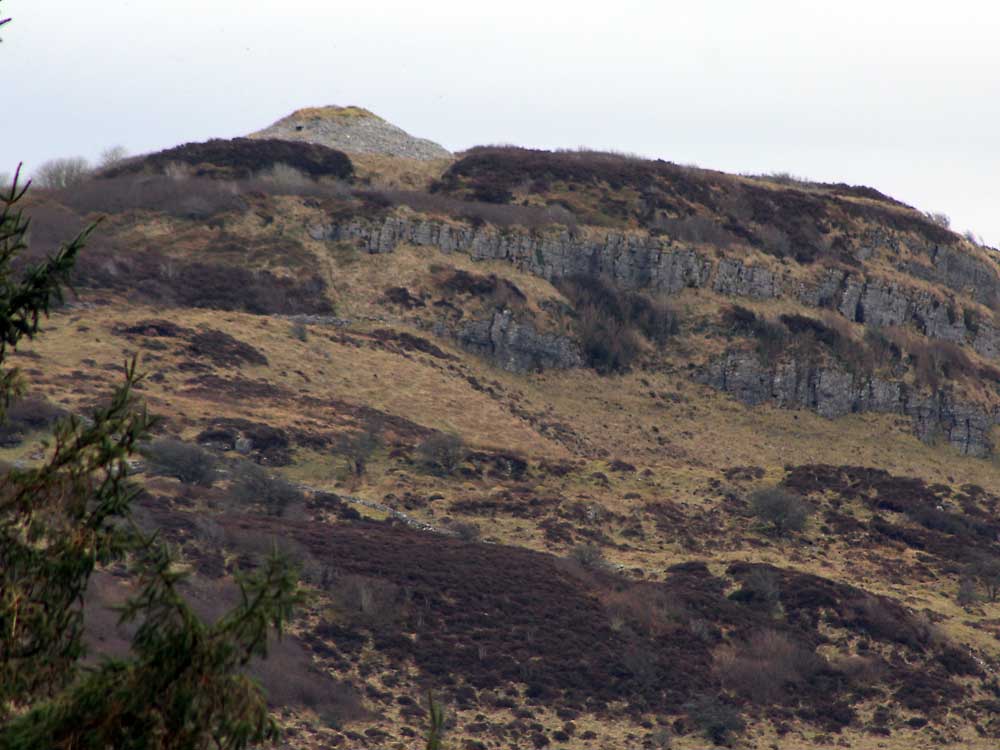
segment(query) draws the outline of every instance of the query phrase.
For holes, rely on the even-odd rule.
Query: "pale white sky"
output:
[[[596,3],[579,0],[366,0],[102,0],[3,0],[0,15],[13,16],[0,49],[5,92],[0,128],[0,171],[9,171],[21,159],[29,169],[51,156],[96,156],[107,145],[122,144],[134,153],[212,137],[231,137],[259,129],[298,107],[329,104],[361,104],[416,135],[428,137],[455,151],[480,143],[505,142],[528,146],[612,148],[735,172],[787,171],[812,179],[870,185],[923,209],[946,212],[958,230],[970,229],[1000,247],[1000,4],[986,0],[881,0],[821,2],[802,0],[624,0]]]

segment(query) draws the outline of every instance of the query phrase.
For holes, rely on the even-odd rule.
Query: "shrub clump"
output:
[[[176,478],[187,484],[195,484],[203,486],[211,486],[215,479],[217,462],[212,454],[198,446],[171,438],[165,438],[154,441],[145,449],[144,453],[152,473]]]
[[[0,426],[0,447],[9,447],[19,444],[28,432],[45,429],[52,427],[65,413],[62,409],[42,398],[35,396],[30,396],[13,402],[8,407],[5,414],[5,421]]]
[[[463,439],[458,434],[438,432],[431,435],[419,444],[417,450],[419,457],[424,465],[448,475],[452,474],[462,463],[468,455],[468,451]]]
[[[642,351],[641,337],[661,346],[679,330],[679,321],[676,312],[664,301],[639,292],[622,290],[607,279],[599,276],[573,275],[561,280],[558,285],[560,290],[572,303],[577,312],[577,326],[587,363],[601,374],[626,371]]]
[[[585,569],[590,570],[597,570],[606,567],[607,563],[601,549],[598,545],[591,543],[584,543],[574,546],[570,551],[569,557]]]
[[[711,696],[705,696],[689,703],[686,707],[688,717],[694,726],[710,741],[717,745],[727,744],[732,734],[742,732],[746,726],[737,709],[731,705]]]
[[[815,654],[813,650],[776,631],[766,630],[755,634],[745,643],[735,648],[726,646],[715,653],[715,669],[725,687],[757,704],[768,704],[777,702],[785,696],[787,691],[806,681],[823,668],[823,660]]]
[[[274,476],[258,465],[246,462],[241,467],[230,491],[231,497],[242,505],[262,505],[268,514],[276,516],[283,515],[288,506],[304,499],[302,491],[295,485],[282,478]]]
[[[812,512],[810,505],[800,496],[777,487],[756,490],[750,497],[750,506],[752,514],[769,528],[772,533],[783,537],[792,532],[803,531]]]

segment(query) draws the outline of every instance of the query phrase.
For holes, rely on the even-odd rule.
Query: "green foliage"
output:
[[[428,693],[428,732],[426,746],[426,750],[442,750],[442,741],[445,729],[445,719],[443,707],[434,700],[433,694]]]
[[[128,460],[148,437],[155,420],[135,404],[132,391],[139,380],[134,359],[126,368],[124,382],[87,420],[72,416],[57,423],[46,457],[37,467],[10,470],[0,481],[0,748],[21,750],[133,748],[156,749],[240,748],[278,737],[259,686],[240,672],[253,658],[265,656],[270,629],[280,632],[300,597],[294,572],[284,560],[274,555],[255,575],[239,578],[241,603],[210,627],[200,620],[177,591],[181,575],[165,546],[141,532],[129,517],[130,506],[140,491],[129,479]],[[16,368],[7,367],[8,350],[39,333],[39,322],[60,299],[62,289],[92,227],[87,228],[52,257],[15,277],[11,263],[27,246],[28,221],[18,206],[27,190],[14,183],[0,195],[0,419],[25,386]],[[83,597],[95,567],[129,559],[135,572],[135,595],[120,609],[122,622],[137,625],[128,658],[97,660],[83,669]]]

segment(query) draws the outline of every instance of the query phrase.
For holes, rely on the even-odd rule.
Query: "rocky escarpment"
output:
[[[673,294],[687,288],[705,288],[725,296],[761,300],[790,299],[810,307],[836,311],[849,320],[873,326],[908,326],[928,336],[970,347],[985,357],[1000,357],[1000,328],[968,299],[984,304],[1000,297],[1000,277],[991,263],[955,248],[928,248],[925,264],[909,264],[912,274],[950,290],[943,293],[867,274],[863,268],[819,267],[804,279],[787,269],[751,263],[739,257],[715,256],[663,237],[612,231],[589,232],[508,230],[393,215],[382,221],[353,220],[309,228],[314,239],[355,242],[369,253],[388,253],[401,243],[436,247],[446,253],[461,252],[480,260],[506,260],[520,269],[552,280],[580,273],[605,275],[624,287]],[[915,433],[928,443],[942,438],[965,455],[986,456],[993,451],[989,436],[997,416],[981,405],[961,402],[944,389],[928,397],[901,383],[854,375],[842,369],[791,362],[770,369],[753,355],[739,352],[726,355],[703,370],[698,379],[749,404],[772,402],[787,408],[805,408],[831,418],[866,411],[906,415],[913,420]],[[464,346],[491,358],[505,368],[523,371],[552,366],[573,366],[576,360],[563,345],[540,344],[509,318],[477,322],[464,332]],[[882,232],[873,242],[892,243],[894,236]],[[515,351],[526,342],[531,344],[522,352]]]
[[[531,326],[517,321],[510,310],[497,310],[491,318],[467,323],[456,332],[455,338],[464,349],[487,359],[505,370],[521,373],[542,371],[548,369],[565,369],[581,366],[583,362],[578,346],[569,337],[540,333]]]
[[[310,234],[316,239],[357,242],[367,253],[389,253],[400,243],[437,247],[444,252],[462,252],[480,260],[506,260],[522,270],[551,280],[580,273],[605,275],[624,287],[673,295],[685,288],[706,288],[723,295],[761,300],[789,298],[807,306],[835,310],[849,320],[875,326],[906,325],[928,336],[969,346],[986,357],[1000,357],[1000,328],[968,300],[991,307],[1000,297],[1000,274],[993,263],[953,247],[928,247],[923,255],[927,263],[909,263],[907,269],[912,275],[946,288],[941,293],[868,274],[863,268],[819,267],[806,278],[796,277],[787,268],[751,263],[741,258],[712,255],[663,237],[616,231],[573,232],[562,230],[542,232],[469,225],[417,218],[391,216],[378,222],[358,219],[310,227]],[[889,232],[879,232],[868,240],[890,245],[898,240]],[[873,251],[870,243],[861,254],[869,257]]]
[[[712,387],[730,394],[748,406],[770,402],[786,408],[808,409],[830,419],[861,412],[894,413],[912,418],[915,434],[926,443],[945,441],[964,455],[984,457],[992,453],[991,430],[998,422],[998,414],[979,405],[958,401],[946,388],[925,396],[903,382],[885,380],[871,375],[854,374],[835,366],[822,366],[799,360],[784,360],[768,367],[755,352],[730,351],[696,373],[695,379]]]
[[[440,145],[429,140],[415,137],[363,108],[329,106],[298,110],[268,127],[249,136],[254,139],[277,139],[287,141],[304,141],[352,153],[378,154],[422,160],[448,159],[452,155]]]

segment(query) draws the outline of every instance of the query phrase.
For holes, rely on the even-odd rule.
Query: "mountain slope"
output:
[[[478,148],[446,164],[429,180],[389,189],[373,167],[313,176],[231,171],[238,142],[217,142],[187,175],[150,156],[138,172],[98,178],[71,192],[34,194],[35,249],[44,251],[97,210],[110,214],[76,274],[79,300],[55,313],[39,343],[16,354],[37,393],[65,410],[83,412],[101,396],[123,355],[138,351],[148,375],[142,395],[166,420],[164,433],[217,462],[201,481],[179,481],[155,454],[146,463],[139,518],[182,549],[192,574],[191,593],[210,612],[237,566],[249,565],[275,541],[299,561],[316,597],[264,678],[291,732],[289,746],[411,746],[424,729],[423,691],[433,688],[454,718],[449,741],[463,747],[701,746],[730,726],[746,747],[991,747],[996,741],[996,566],[1000,477],[992,457],[998,400],[996,294],[1000,281],[995,256],[870,188],[773,182],[603,154]],[[759,513],[759,491],[776,487],[812,512],[802,529],[781,533]],[[40,423],[26,419],[3,449],[5,460],[29,462],[42,451]],[[440,446],[458,435],[466,448],[452,466]],[[117,642],[106,622],[93,635],[100,644]],[[116,600],[111,575],[94,600]],[[260,478],[260,467],[296,487]]]

